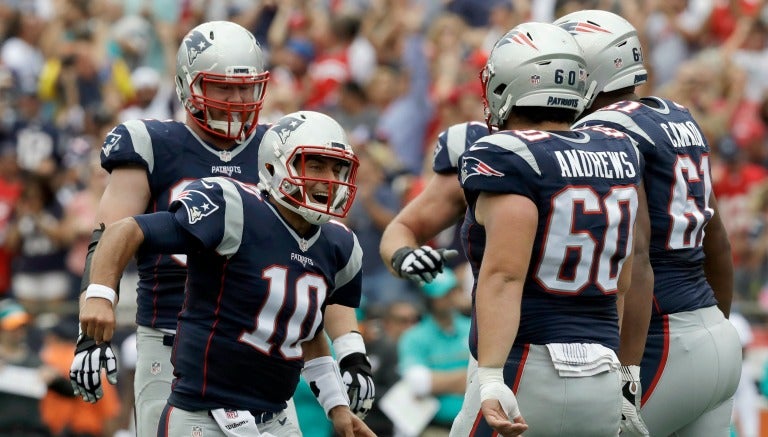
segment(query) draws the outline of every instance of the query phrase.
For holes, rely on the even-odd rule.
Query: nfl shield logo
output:
[[[152,375],[158,375],[161,371],[162,370],[161,365],[159,362],[156,361],[152,363],[150,367],[150,371]]]
[[[538,85],[540,84],[541,76],[539,75],[532,75],[530,78],[530,83],[533,85]]]
[[[614,64],[617,69],[621,68],[623,65],[623,61],[621,58],[618,58],[614,59]]]
[[[221,150],[223,151],[219,151],[219,156],[221,161],[225,162],[229,162],[232,158],[232,154],[230,151],[226,150]]]
[[[227,419],[236,419],[238,416],[238,412],[235,410],[226,410],[225,413]]]
[[[191,433],[191,437],[201,437],[203,436],[203,432],[202,427],[198,426],[193,426],[192,429]]]
[[[299,242],[299,246],[302,251],[302,252],[306,252],[308,248],[308,241],[302,238]]]

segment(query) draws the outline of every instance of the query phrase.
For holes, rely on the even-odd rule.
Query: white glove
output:
[[[458,251],[450,249],[434,249],[429,246],[425,245],[415,249],[408,247],[402,247],[395,252],[392,258],[392,266],[399,276],[412,280],[420,284],[428,283],[432,281],[437,275],[443,271],[445,261],[449,260],[458,255]]]
[[[503,377],[503,370],[499,368],[478,367],[478,377],[480,385],[480,393],[481,403],[486,400],[491,399],[497,399],[507,414],[510,420],[512,420],[522,415],[521,414],[516,398],[510,387],[505,384]]]
[[[101,370],[105,369],[108,382],[114,385],[117,381],[117,361],[109,341],[97,345],[93,339],[80,333],[70,371],[70,379],[75,395],[82,397],[85,402],[96,403],[103,395],[103,391],[101,379]]]
[[[642,396],[642,392],[640,382],[640,370],[639,366],[633,365],[628,366],[621,366],[620,371],[622,379],[622,416],[620,424],[620,435],[625,436],[648,437],[649,433],[647,428],[640,415],[640,404]]]

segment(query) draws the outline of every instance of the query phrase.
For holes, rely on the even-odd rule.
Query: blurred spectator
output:
[[[11,280],[11,264],[14,252],[7,249],[6,245],[14,209],[22,190],[21,180],[19,176],[19,171],[14,150],[10,145],[4,145],[0,144],[0,298],[4,297],[10,292]]]
[[[38,42],[43,30],[44,23],[38,15],[30,10],[17,9],[12,13],[7,32],[8,37],[0,49],[0,62],[12,70],[17,77],[20,90],[27,93],[37,91],[37,81],[43,66],[44,58],[42,53],[38,46]]]
[[[394,430],[392,422],[378,407],[378,402],[400,378],[397,368],[398,362],[397,343],[384,329],[383,325],[385,317],[392,316],[391,309],[399,303],[393,302],[385,308],[371,306],[371,310],[366,311],[366,316],[362,322],[362,333],[365,343],[367,354],[369,358],[373,372],[373,378],[376,384],[376,396],[377,400],[374,404],[365,421],[374,433],[379,436],[393,436]],[[411,305],[406,302],[401,310],[407,311],[406,305]]]
[[[745,262],[750,258],[750,237],[749,232],[753,225],[753,217],[750,213],[750,202],[755,189],[768,178],[768,170],[761,166],[747,162],[742,152],[731,137],[726,137],[716,145],[715,150],[719,161],[712,163],[712,172],[713,190],[718,200],[718,206],[730,240],[734,262],[735,289],[737,293],[743,293],[743,297],[748,298],[752,293],[753,288],[750,271],[746,269]]]
[[[134,119],[149,119],[166,120],[172,118],[173,96],[171,87],[162,82],[160,74],[151,67],[142,66],[133,71],[131,75],[131,82],[135,94],[133,99],[126,108],[121,111],[118,116],[118,122],[122,122]]]
[[[460,285],[452,269],[446,268],[433,281],[421,287],[427,298],[428,314],[416,325],[404,332],[398,343],[399,371],[416,397],[431,395],[438,399],[440,406],[430,425],[422,435],[427,436],[445,435],[445,431],[449,430],[461,407],[466,386],[466,370],[469,360],[468,340],[471,320],[458,312],[455,306],[455,293],[461,293]]]
[[[40,406],[42,419],[55,436],[62,437],[99,437],[112,434],[114,426],[109,424],[117,415],[120,409],[117,389],[109,383],[103,386],[104,395],[97,404],[85,403],[78,397],[62,395],[50,390],[42,400]],[[59,319],[45,333],[44,343],[40,355],[43,363],[54,369],[62,379],[69,380],[69,373],[75,344],[78,334],[78,319],[72,316]]]
[[[64,262],[67,251],[65,245],[66,237],[62,223],[62,209],[56,200],[47,180],[39,177],[26,178],[11,221],[5,247],[16,255],[13,264],[12,286],[13,294],[33,315],[56,310],[58,305],[67,297],[70,287],[70,282]]]
[[[370,106],[364,91],[362,87],[353,81],[348,81],[341,85],[337,105],[329,109],[328,113],[347,131],[353,148],[357,148],[372,139],[378,115],[374,108]]]
[[[0,376],[0,428],[0,436],[47,437],[52,435],[42,420],[40,412],[40,400],[49,389],[63,395],[73,397],[74,393],[68,379],[60,377],[55,369],[43,365],[41,359],[28,345],[27,332],[31,318],[22,306],[11,299],[0,300]]]
[[[417,299],[415,291],[408,281],[392,276],[378,255],[378,248],[383,230],[392,219],[399,208],[400,200],[387,179],[385,163],[380,160],[388,157],[377,156],[375,148],[386,150],[386,146],[371,144],[355,151],[360,161],[357,178],[358,188],[355,201],[345,221],[356,233],[363,252],[363,287],[362,294],[367,305],[373,306],[384,304],[396,300]]]
[[[22,90],[16,99],[17,117],[11,129],[8,140],[16,148],[15,152],[20,169],[26,172],[45,177],[54,177],[61,163],[60,132],[52,123],[43,116],[41,102],[35,90],[27,91]]]

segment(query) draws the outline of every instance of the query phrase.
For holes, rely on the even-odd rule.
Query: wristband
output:
[[[349,355],[355,353],[359,353],[366,354],[366,350],[362,335],[356,331],[352,331],[340,336],[332,342],[335,353],[339,362]]]
[[[636,365],[629,365],[627,366],[620,366],[620,372],[622,377],[622,381],[626,382],[629,381],[635,382],[640,380],[640,366]]]
[[[478,367],[478,381],[481,386],[488,383],[497,382],[504,384],[503,368],[489,367]]]
[[[103,298],[109,300],[114,307],[117,298],[117,294],[114,289],[104,285],[91,283],[86,289],[85,294],[86,299],[93,298]]]
[[[335,406],[349,406],[349,399],[346,392],[346,387],[341,377],[340,371],[337,363],[331,356],[322,356],[308,361],[306,361],[302,373],[309,384],[310,388],[327,415],[330,419],[329,413]]]

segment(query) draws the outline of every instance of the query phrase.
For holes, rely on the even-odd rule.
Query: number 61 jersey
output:
[[[631,253],[633,232],[638,203],[637,189],[642,171],[642,159],[632,140],[620,131],[603,128],[589,128],[576,131],[504,131],[479,139],[460,158],[460,180],[469,206],[463,233],[474,237],[464,245],[468,258],[478,265],[482,262],[484,239],[478,241],[476,228],[483,228],[474,219],[476,201],[481,192],[497,194],[514,194],[527,197],[537,206],[538,224],[522,298],[521,317],[515,344],[581,343],[599,343],[614,350],[618,349],[618,319],[615,296],[619,277],[625,258]],[[470,348],[476,357],[476,328],[470,334]]]
[[[713,210],[710,206],[712,191],[709,158],[709,146],[699,127],[687,109],[667,99],[650,97],[634,101],[619,102],[596,111],[578,122],[576,127],[598,125],[618,129],[635,139],[646,163],[643,176],[651,225],[650,260],[654,273],[654,297],[653,314],[657,316],[708,307],[717,303],[712,290],[706,280],[703,269],[704,253],[702,244],[706,224],[712,218]]]
[[[354,232],[334,221],[313,227],[308,237],[299,236],[282,218],[275,208],[255,189],[227,178],[206,178],[192,183],[173,202],[170,209],[176,221],[202,244],[203,249],[188,251],[188,278],[184,305],[180,313],[173,356],[175,378],[169,403],[188,411],[207,410],[224,406],[257,411],[281,411],[295,390],[303,364],[302,343],[314,337],[323,327],[323,311],[327,303],[358,307],[360,303],[362,251]]]

